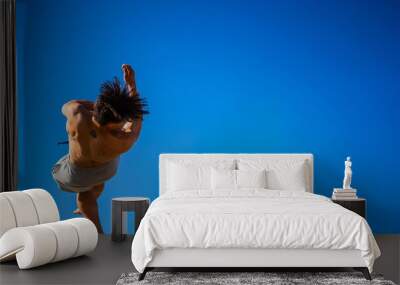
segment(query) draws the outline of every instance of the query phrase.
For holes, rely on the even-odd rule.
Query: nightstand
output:
[[[117,198],[112,198],[112,241],[122,241],[126,238],[127,226],[127,212],[134,211],[135,213],[135,233],[138,228],[140,223],[146,212],[150,204],[150,199],[143,197],[121,197]]]
[[[343,207],[356,213],[364,218],[366,218],[366,199],[362,198],[358,198],[356,199],[346,199],[348,200],[343,199],[337,200],[339,199],[332,199],[333,202],[342,206]]]

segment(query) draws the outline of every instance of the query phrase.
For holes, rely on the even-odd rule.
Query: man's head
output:
[[[137,119],[141,119],[143,115],[148,114],[146,107],[147,105],[145,101],[138,96],[129,96],[129,92],[126,87],[122,87],[118,79],[116,78],[112,81],[107,81],[102,84],[100,89],[100,93],[96,101],[94,108],[94,119],[102,126],[109,124],[117,124]]]

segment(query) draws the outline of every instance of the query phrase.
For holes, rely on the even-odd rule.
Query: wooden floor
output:
[[[400,234],[396,235],[376,235],[376,239],[382,254],[381,257],[376,260],[374,267],[375,272],[383,274],[385,278],[393,281],[397,284],[400,284]]]
[[[130,255],[131,239],[118,243],[111,242],[109,236],[100,235],[97,249],[92,253],[87,256],[80,257],[28,270],[19,270],[15,262],[9,262],[0,265],[0,285],[35,284],[115,284],[121,274],[125,272],[133,272],[134,268],[131,262]],[[378,273],[384,274],[385,278],[393,281],[398,284],[400,280],[400,235],[378,235],[376,238],[382,253],[382,257],[377,260],[375,266],[374,271]]]
[[[120,243],[115,243],[110,240],[110,236],[99,235],[99,244],[95,250],[87,256],[83,256],[27,270],[19,270],[15,262],[11,262],[0,264],[0,285],[33,284],[89,284],[115,284],[122,273],[135,271],[130,258],[131,244],[132,240],[130,239]]]

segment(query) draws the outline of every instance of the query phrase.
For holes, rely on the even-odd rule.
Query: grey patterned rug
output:
[[[373,281],[366,280],[361,273],[357,272],[267,272],[148,272],[144,280],[138,282],[138,273],[132,273],[122,274],[116,285],[132,285],[141,284],[139,285],[154,284],[160,285],[169,284],[175,285],[194,284],[231,285],[238,284],[253,284],[282,285],[313,284],[344,285],[357,284],[396,285],[392,281],[384,280],[382,276],[378,275],[372,275]]]

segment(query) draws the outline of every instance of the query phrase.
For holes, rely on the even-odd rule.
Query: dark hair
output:
[[[97,122],[101,125],[105,125],[108,123],[118,123],[127,120],[142,119],[144,114],[145,115],[150,113],[146,110],[147,106],[146,100],[139,97],[139,95],[135,96],[129,96],[129,92],[126,87],[122,87],[117,77],[114,77],[113,81],[107,81],[103,83],[100,88],[100,93],[96,101],[94,109],[94,116]]]

